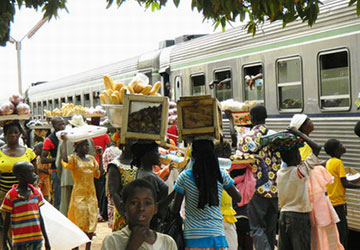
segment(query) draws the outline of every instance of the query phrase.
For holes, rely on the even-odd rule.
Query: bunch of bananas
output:
[[[60,116],[64,117],[68,117],[76,114],[77,115],[82,115],[86,114],[86,112],[87,108],[83,107],[80,105],[75,105],[71,103],[62,103],[62,105],[61,109],[56,108],[52,111],[46,110],[44,110],[46,116],[49,117]]]
[[[114,83],[112,78],[108,75],[104,75],[104,80],[105,90],[100,94],[101,104],[123,104],[124,96],[126,92],[129,94],[140,94],[144,95],[161,96],[157,93],[161,86],[161,82],[156,82],[153,86],[149,85],[143,85],[142,81],[136,80],[132,81],[128,86],[122,83]]]

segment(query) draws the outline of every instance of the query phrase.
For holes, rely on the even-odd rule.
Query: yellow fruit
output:
[[[134,91],[132,87],[130,86],[124,86],[126,87],[122,87],[124,88],[130,92],[130,94],[134,94]]]
[[[111,103],[114,104],[119,104],[120,102],[120,101],[117,95],[116,94],[112,94],[111,97]]]
[[[126,86],[122,83],[114,83],[114,90],[120,91],[123,86]]]
[[[105,75],[103,76],[105,88],[106,90],[110,89],[113,90],[114,88],[114,84],[111,76],[107,75]]]
[[[150,85],[146,85],[148,86],[145,86],[141,92],[141,94],[146,95],[148,95],[152,88],[152,86]]]
[[[141,83],[137,83],[133,88],[135,93],[141,93],[144,87],[142,83],[140,82]]]
[[[121,105],[123,102],[126,89],[124,86],[120,91],[119,97],[119,101]]]
[[[161,82],[159,81],[157,82],[156,82],[149,93],[149,95],[154,95],[159,90],[161,86]]]
[[[112,89],[107,89],[109,90],[106,90],[107,95],[110,97],[112,95],[113,91]]]

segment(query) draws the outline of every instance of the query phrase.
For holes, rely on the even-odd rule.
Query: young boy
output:
[[[19,184],[13,186],[6,195],[0,210],[5,213],[5,219],[4,224],[2,249],[7,250],[8,248],[7,244],[9,227],[11,221],[12,241],[13,250],[28,249],[42,249],[42,240],[45,239],[45,245],[46,249],[50,249],[49,243],[45,229],[44,223],[41,215],[39,207],[43,205],[42,196],[32,184],[37,178],[33,165],[29,162],[21,161],[22,162],[14,163],[13,172],[17,179]]]
[[[358,184],[349,183],[346,178],[346,174],[343,162],[342,163],[341,157],[346,151],[346,150],[338,139],[329,139],[324,146],[326,153],[332,157],[332,158],[328,160],[326,164],[326,168],[331,174],[334,178],[334,182],[327,185],[327,189],[330,200],[335,210],[338,215],[340,220],[337,224],[338,229],[340,237],[340,241],[346,250],[347,246],[347,242],[348,232],[346,214],[346,201],[345,196],[346,188],[360,188],[360,185]]]
[[[37,156],[36,161],[37,168],[39,176],[39,186],[44,197],[47,201],[50,201],[50,172],[49,172],[51,164],[42,164],[41,161],[41,155],[43,146],[42,142],[35,144],[34,149],[35,150],[33,150]]]
[[[273,144],[278,148],[274,149],[280,151],[281,157],[286,164],[283,164],[283,168],[279,170],[277,178],[280,211],[279,228],[279,238],[278,249],[281,250],[301,250],[310,250],[311,246],[310,236],[311,230],[310,213],[312,210],[308,192],[308,180],[311,169],[311,164],[307,163],[315,157],[312,152],[302,164],[300,152],[298,148],[302,146],[302,140],[296,137],[297,136],[301,138],[313,149],[319,146],[309,138],[294,127],[288,129],[293,135],[289,134],[280,136],[277,144]]]
[[[134,250],[138,249],[145,250],[151,249],[156,250],[166,249],[167,250],[178,250],[175,241],[170,236],[156,232],[150,229],[150,221],[157,211],[156,196],[156,191],[150,182],[142,179],[137,179],[125,186],[122,192],[122,199],[125,211],[125,215],[127,219],[128,225],[120,231],[115,232],[105,238],[101,250],[126,249],[130,249]]]

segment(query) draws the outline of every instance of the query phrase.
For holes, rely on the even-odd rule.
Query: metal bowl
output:
[[[102,105],[106,111],[108,119],[111,125],[115,128],[121,128],[122,126],[122,117],[123,105],[115,104],[104,104]]]

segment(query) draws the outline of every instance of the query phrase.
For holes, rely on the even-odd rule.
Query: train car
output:
[[[271,129],[282,130],[286,129],[293,114],[298,113],[304,113],[310,116],[314,123],[315,129],[311,135],[318,143],[323,144],[330,138],[340,139],[348,151],[342,158],[345,166],[354,168],[360,171],[360,139],[355,136],[353,130],[356,121],[360,120],[360,115],[355,104],[356,99],[360,96],[360,50],[360,20],[356,15],[356,7],[348,7],[348,1],[329,0],[324,2],[315,25],[308,27],[306,23],[296,22],[289,24],[283,30],[281,22],[262,25],[254,37],[241,28],[237,28],[221,33],[213,34],[174,46],[170,54],[170,75],[173,92],[173,97],[176,101],[181,95],[195,95],[210,94],[221,101],[232,98],[239,101],[256,100],[264,103],[268,111],[267,123]],[[355,189],[347,189],[348,221],[350,229],[360,230],[360,191]],[[258,78],[253,89],[247,84],[251,78]],[[322,149],[320,156],[321,161],[329,158]],[[224,84],[217,85],[220,81]]]

